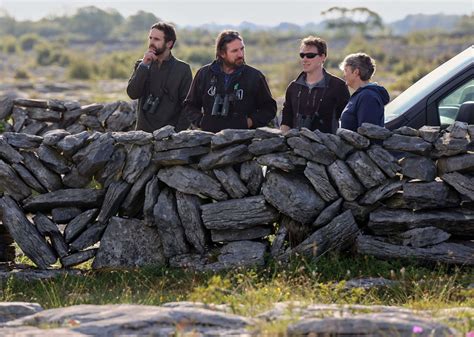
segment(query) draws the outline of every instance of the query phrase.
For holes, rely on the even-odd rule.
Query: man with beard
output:
[[[218,132],[224,129],[246,129],[266,126],[276,115],[276,103],[272,96],[264,75],[258,70],[245,64],[243,39],[237,31],[224,30],[216,39],[216,60],[198,70],[185,101],[185,111],[192,125],[205,131]]]
[[[189,123],[183,111],[183,102],[189,89],[192,79],[191,69],[188,64],[175,58],[171,52],[176,40],[175,28],[168,23],[160,22],[153,25],[150,30],[148,48],[142,59],[137,61],[132,75],[128,82],[127,93],[131,99],[139,99],[136,129],[151,132],[166,125],[174,125],[177,131],[188,129]]]

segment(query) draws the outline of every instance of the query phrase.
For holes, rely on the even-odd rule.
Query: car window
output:
[[[454,123],[458,114],[459,108],[462,103],[469,101],[474,101],[474,79],[471,79],[454,90],[440,100],[438,104],[438,112],[440,117],[440,121],[441,125],[449,125]]]
[[[471,46],[448,61],[441,65],[412,85],[398,96],[385,107],[385,123],[389,122],[408,111],[419,102],[426,97],[429,96],[441,86],[450,81],[452,78],[472,65],[474,46]]]

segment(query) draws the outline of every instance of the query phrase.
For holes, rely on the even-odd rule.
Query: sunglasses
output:
[[[321,54],[317,53],[299,53],[300,58],[303,59],[305,57],[309,59],[312,59]]]

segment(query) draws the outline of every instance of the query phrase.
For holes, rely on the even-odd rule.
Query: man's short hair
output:
[[[173,43],[170,48],[171,49],[173,48],[176,40],[176,33],[175,28],[172,24],[164,22],[160,22],[153,24],[150,29],[157,29],[163,32],[164,33],[165,41],[166,42],[172,41]]]
[[[302,46],[315,46],[317,49],[319,54],[324,54],[327,58],[327,44],[325,40],[319,37],[314,36],[310,35],[302,40],[301,45]]]
[[[220,54],[221,52],[225,52],[227,47],[227,44],[237,39],[243,41],[243,39],[239,32],[231,30],[223,30],[218,36],[217,35],[215,47],[216,45],[216,58],[220,58]]]
[[[365,81],[370,80],[374,73],[376,69],[376,65],[375,60],[371,58],[368,54],[362,53],[356,53],[347,55],[339,67],[342,71],[348,65],[352,70],[359,69],[359,73],[361,80]]]

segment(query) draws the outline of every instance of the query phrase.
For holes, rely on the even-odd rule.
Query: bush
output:
[[[35,46],[36,56],[36,63],[41,66],[49,66],[47,65],[57,64],[63,67],[69,65],[70,61],[70,55],[66,52],[62,51],[61,47],[57,46],[44,42],[43,42]]]
[[[389,90],[401,91],[405,90],[432,70],[432,66],[426,65],[424,66],[420,66],[416,67],[410,71],[398,77],[397,81],[389,86]]]
[[[33,50],[34,46],[40,42],[40,38],[39,35],[32,33],[34,34],[27,34],[23,35],[19,38],[20,42],[21,49],[24,51],[28,51]]]
[[[116,63],[107,63],[105,68],[101,68],[101,72],[104,76],[105,77],[111,79],[126,79],[131,75],[131,71],[130,67],[125,66],[127,65]]]
[[[367,41],[363,36],[357,35],[350,40],[349,44],[345,47],[344,51],[345,53],[344,58],[348,54],[361,52],[369,55],[375,60],[377,64],[384,62],[387,56],[384,50],[373,41]]]
[[[411,62],[400,61],[399,63],[395,64],[392,70],[392,71],[396,73],[394,74],[401,75],[405,74],[410,71],[414,68],[414,64]]]
[[[194,46],[192,47],[181,48],[177,54],[178,57],[189,63],[194,64],[202,65],[207,64],[213,61],[215,57],[215,51],[211,48],[207,46]]]
[[[14,36],[8,35],[4,37],[2,37],[0,44],[1,42],[1,49],[4,53],[13,54],[17,52],[17,40]]]
[[[123,52],[119,53],[115,53],[108,55],[101,60],[100,65],[100,73],[102,77],[110,79],[127,79],[131,74],[133,70],[133,65],[136,60],[136,53]]]
[[[90,79],[94,77],[94,73],[96,69],[96,67],[90,62],[81,58],[77,58],[73,60],[72,60],[68,68],[68,77],[71,79],[89,80]]]
[[[15,71],[14,78],[17,79],[29,79],[30,77],[29,73],[24,69],[18,69]]]

